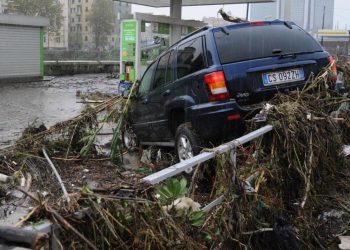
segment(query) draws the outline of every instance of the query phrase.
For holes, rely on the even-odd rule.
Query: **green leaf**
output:
[[[180,181],[176,179],[172,178],[166,181],[166,184],[158,189],[158,194],[159,192],[161,202],[166,203],[164,204],[169,204],[178,198],[180,198],[184,196],[187,192],[187,182],[185,178]]]
[[[37,227],[45,223],[44,222],[43,220],[39,220],[41,221],[34,222],[30,222],[31,227],[35,230],[37,229]]]
[[[81,192],[86,194],[91,193],[92,193],[88,187],[87,185],[84,185],[81,190]]]
[[[96,202],[98,203],[96,204],[101,204],[102,200],[102,198],[101,197],[97,197]]]
[[[146,167],[142,167],[142,168],[135,169],[134,172],[137,174],[151,174],[152,172],[152,170],[151,169]]]
[[[197,212],[193,212],[190,217],[191,225],[196,227],[200,227],[204,224],[205,218],[206,213],[203,211],[199,211]]]
[[[204,231],[202,233],[202,237],[205,241],[210,242],[213,240],[211,236],[208,232]]]

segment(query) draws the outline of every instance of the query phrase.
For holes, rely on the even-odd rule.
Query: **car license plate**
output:
[[[297,68],[299,69],[295,69],[289,70],[276,72],[264,73],[263,76],[263,82],[265,86],[269,85],[285,83],[289,82],[293,82],[298,81],[305,80],[304,72],[302,68]]]

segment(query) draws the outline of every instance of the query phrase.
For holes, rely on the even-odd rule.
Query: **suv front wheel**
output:
[[[124,146],[127,151],[132,151],[136,149],[139,145],[139,142],[136,135],[133,131],[131,127],[127,125],[126,125],[124,130],[122,134],[122,141]]]
[[[175,143],[176,151],[178,158],[180,162],[188,159],[193,157],[199,153],[200,151],[200,139],[193,129],[190,123],[183,123],[177,128],[175,136]]]

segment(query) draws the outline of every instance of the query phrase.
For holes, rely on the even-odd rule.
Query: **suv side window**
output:
[[[157,64],[155,63],[153,63],[147,70],[144,75],[141,81],[138,92],[141,96],[144,96],[148,94],[151,89],[151,88],[153,81],[154,72]]]
[[[200,70],[205,68],[203,49],[202,37],[200,37],[183,44],[178,47],[177,58],[177,78],[179,79]]]
[[[155,74],[153,89],[155,89],[169,82],[170,79],[168,79],[168,71],[171,71],[171,68],[168,68],[169,59],[171,54],[171,51],[160,58],[159,61]]]

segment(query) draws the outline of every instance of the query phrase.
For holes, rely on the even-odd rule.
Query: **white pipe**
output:
[[[191,158],[171,166],[160,171],[143,178],[142,180],[152,185],[156,184],[166,179],[176,175],[189,169],[189,168],[197,166],[197,165],[215,157],[218,154],[222,154],[234,149],[267,133],[273,130],[273,126],[267,125],[263,127],[250,133],[239,138],[224,144],[209,151],[208,152],[204,152]]]
[[[42,149],[42,150],[45,157],[54,173],[59,182],[60,185],[65,197],[67,202],[69,203],[70,201],[70,199],[67,191],[59,174],[57,170],[47,154],[45,148]]]

